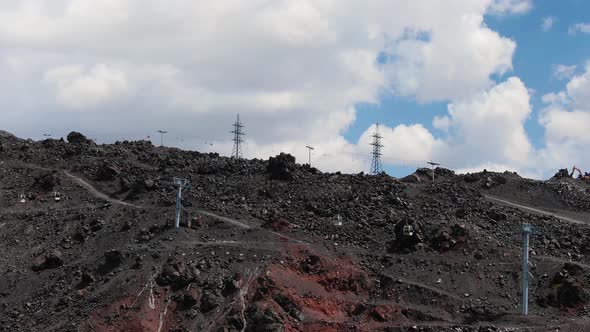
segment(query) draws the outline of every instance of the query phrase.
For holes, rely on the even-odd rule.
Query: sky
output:
[[[371,141],[378,122],[383,145],[382,168],[392,176],[403,176],[433,160],[457,172],[510,170],[531,178],[548,178],[560,168],[576,166],[590,171],[590,43],[590,2],[583,0],[365,0],[220,0],[214,1],[162,0],[0,0],[0,128],[25,138],[64,137],[74,129],[104,144],[120,140],[148,139],[160,144],[159,130],[165,130],[164,145],[230,155],[232,150],[232,125],[238,112],[245,127],[244,157],[263,158],[283,152],[294,154],[299,162],[308,162],[307,144],[313,146],[312,165],[323,171],[369,172],[371,161]]]

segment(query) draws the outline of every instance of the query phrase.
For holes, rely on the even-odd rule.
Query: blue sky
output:
[[[562,90],[565,82],[554,77],[554,64],[578,65],[577,72],[581,70],[585,62],[590,60],[590,34],[571,34],[567,32],[573,24],[590,21],[590,1],[579,0],[543,1],[538,0],[533,3],[533,9],[524,14],[507,16],[485,15],[485,22],[490,28],[517,42],[517,48],[513,58],[513,70],[500,77],[494,76],[494,81],[499,82],[509,76],[519,76],[529,89],[535,90],[531,96],[532,114],[524,126],[532,144],[537,148],[542,148],[544,131],[537,118],[541,109],[546,106],[541,99],[544,94]],[[414,98],[400,97],[390,94],[384,94],[378,103],[361,103],[357,105],[358,112],[357,121],[345,132],[344,137],[351,142],[357,142],[360,137],[372,123],[379,123],[394,127],[400,124],[419,123],[426,127],[435,135],[443,138],[445,134],[432,126],[432,120],[434,116],[446,114],[448,102],[417,103]],[[389,173],[396,176],[403,176],[412,171],[415,163],[409,162],[411,166],[385,165],[384,169]],[[543,19],[552,17],[556,20],[546,32],[542,28]]]

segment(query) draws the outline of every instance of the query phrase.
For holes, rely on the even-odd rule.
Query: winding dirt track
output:
[[[563,216],[555,213],[540,209],[515,203],[507,200],[492,196],[488,195],[483,195],[487,199],[504,205],[508,205],[519,209],[538,214],[552,216],[567,222],[579,224],[589,224],[586,222],[572,218]]]
[[[64,171],[64,174],[86,189],[88,191],[96,197],[100,198],[114,204],[120,205],[137,208],[141,209],[142,207],[132,204],[116,199],[114,199],[99,191],[90,184],[81,178],[76,176],[72,174],[67,171]]]

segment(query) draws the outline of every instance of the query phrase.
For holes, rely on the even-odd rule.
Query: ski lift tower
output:
[[[178,187],[176,205],[175,227],[178,228],[180,225],[180,218],[182,205],[181,200],[182,190],[185,188],[190,188],[189,180],[180,178],[174,178],[173,180],[175,185]]]
[[[156,132],[160,133],[161,138],[161,142],[160,146],[163,146],[163,139],[164,135],[168,133],[168,132],[163,130],[159,130]]]
[[[435,179],[435,170],[436,166],[438,166],[441,164],[432,161],[428,161],[430,162],[426,162],[431,165],[432,169],[432,181],[436,180]]]
[[[528,310],[529,274],[528,268],[529,262],[529,236],[532,232],[532,226],[526,222],[522,226],[523,244],[522,267],[522,315],[528,315]]]

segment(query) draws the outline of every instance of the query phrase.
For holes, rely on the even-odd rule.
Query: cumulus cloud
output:
[[[451,152],[456,158],[471,159],[473,163],[482,161],[520,165],[524,164],[530,159],[531,146],[524,129],[523,125],[531,113],[530,98],[527,88],[521,80],[516,77],[512,77],[485,92],[466,99],[451,103],[448,107],[452,125],[451,129],[455,141],[461,142],[453,147]],[[460,157],[467,154],[472,157]]]
[[[88,68],[80,65],[67,65],[48,70],[45,74],[45,80],[55,88],[58,102],[64,106],[75,109],[81,109],[89,107],[96,107],[102,103],[110,101],[124,94],[130,89],[124,72],[115,69],[103,64],[98,64]]]
[[[522,81],[516,77],[512,77],[486,90],[469,97],[452,102],[448,106],[448,115],[434,119],[433,127],[449,131],[446,139],[435,138],[423,125],[400,125],[393,128],[382,127],[384,160],[392,164],[402,164],[406,160],[426,161],[433,159],[449,167],[460,169],[482,169],[493,165],[505,167],[504,169],[530,173],[530,169],[535,167],[529,163],[536,156],[523,126],[532,112],[528,90]],[[360,138],[359,147],[368,146],[375,127],[370,127]]]
[[[580,75],[574,77],[567,83],[566,87],[567,93],[573,101],[573,107],[583,108],[587,109],[590,102],[590,61],[585,64],[585,72]]]
[[[379,133],[382,137],[382,142],[383,161],[389,164],[398,165],[408,161],[422,161],[426,160],[432,156],[435,149],[440,148],[442,144],[440,140],[435,138],[425,127],[419,124],[414,124],[410,125],[399,125],[393,128],[382,125],[379,126]],[[370,144],[373,140],[373,136],[376,131],[376,125],[371,125],[361,136],[358,142],[359,149],[369,152]]]
[[[545,146],[539,153],[541,161],[545,167],[565,167],[575,164],[585,169],[590,169],[590,138],[588,134],[590,130],[590,78],[590,63],[586,63],[585,72],[571,78],[564,91],[546,95],[543,100],[550,104],[540,113],[539,122],[545,129]]]
[[[559,64],[553,66],[553,76],[558,79],[561,80],[567,79],[571,78],[574,74],[576,70],[577,66],[576,65],[572,65],[568,66],[568,65]]]
[[[523,14],[529,12],[533,7],[532,0],[494,0],[490,7],[492,12],[500,14]]]
[[[448,116],[434,121],[439,130],[449,129],[449,141],[438,139],[419,123],[382,129],[388,156],[418,159],[434,157],[448,149],[454,159],[472,161],[450,147],[467,146],[466,151],[483,151],[476,146],[487,142],[467,137],[475,132],[466,123],[468,107],[481,109],[474,119],[485,118],[492,121],[488,129],[483,122],[474,124],[493,133],[492,126],[502,126],[491,113],[500,113],[501,107],[523,107],[523,103],[502,88],[522,93],[514,78],[499,87],[489,77],[505,75],[511,70],[516,43],[489,28],[484,21],[485,15],[522,14],[531,9],[531,2],[520,0],[457,0],[439,1],[371,0],[367,2],[348,0],[253,1],[131,0],[88,1],[84,0],[36,0],[16,1],[0,0],[0,42],[3,46],[0,81],[4,93],[0,103],[4,127],[24,136],[36,136],[50,128],[64,131],[75,129],[86,131],[94,138],[106,141],[129,138],[144,138],[159,129],[169,130],[168,144],[203,150],[214,149],[227,154],[231,149],[228,132],[236,112],[240,113],[247,127],[248,157],[260,157],[280,151],[293,152],[300,161],[307,158],[306,144],[317,145],[317,164],[327,170],[361,171],[367,151],[366,134],[356,143],[347,142],[342,134],[356,119],[355,105],[360,102],[377,103],[385,92],[421,101],[451,101],[453,106]],[[511,138],[520,148],[494,147],[492,155],[508,159],[526,150],[522,136],[511,126]],[[17,117],[4,114],[9,108],[38,121],[25,125]],[[494,99],[490,104],[502,104],[496,94],[504,95],[509,101],[497,108],[486,104],[485,99]],[[508,114],[522,120],[523,110]]]
[[[553,104],[565,104],[569,102],[569,98],[566,93],[562,91],[562,92],[555,93],[553,92],[546,94],[542,96],[542,100],[544,103]]]
[[[576,23],[578,24],[574,24],[569,27],[568,32],[570,35],[574,35],[578,33],[586,33],[586,34],[590,33],[590,23]]]
[[[391,79],[392,88],[394,93],[404,96],[415,96],[419,102],[441,101],[450,100],[465,97],[489,87],[494,84],[490,77],[490,73],[503,74],[512,69],[512,58],[516,45],[512,40],[503,37],[485,26],[481,15],[471,15],[467,14],[450,21],[439,22],[440,26],[434,27],[427,40],[412,37],[399,39],[393,44],[389,56],[396,60],[384,66],[387,74]],[[487,52],[479,52],[486,47]]]
[[[547,31],[551,29],[557,20],[554,16],[549,16],[542,19],[541,30],[543,31]]]
[[[432,123],[433,127],[439,130],[446,132],[448,132],[449,129],[451,125],[451,121],[449,117],[447,116],[435,116]]]

